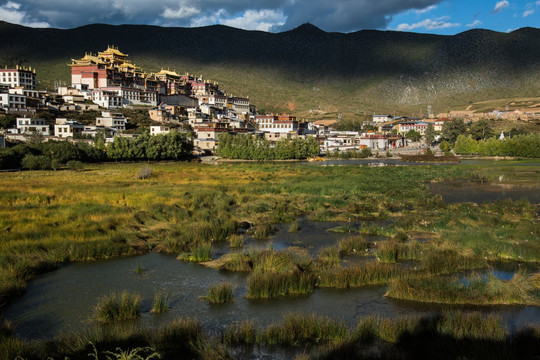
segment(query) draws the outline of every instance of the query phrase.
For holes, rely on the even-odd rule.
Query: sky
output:
[[[352,32],[365,29],[390,30],[451,35],[475,28],[481,28],[504,32],[509,32],[525,26],[540,27],[540,0],[150,0],[0,0],[0,20],[22,25],[41,28],[50,27],[67,29],[94,23],[119,24],[140,24],[164,26],[197,27],[218,24],[249,30],[276,32],[286,31],[308,22],[328,32]]]

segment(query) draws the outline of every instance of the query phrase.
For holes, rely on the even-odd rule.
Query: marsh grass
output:
[[[243,252],[234,252],[224,256],[223,262],[221,263],[220,268],[222,270],[238,272],[245,272],[253,270],[253,263],[251,257],[247,253]]]
[[[411,167],[392,168],[330,167],[298,166],[294,164],[230,164],[212,168],[186,163],[152,164],[161,181],[137,181],[134,177],[142,164],[111,164],[95,165],[85,171],[1,173],[0,184],[4,191],[0,193],[0,305],[23,292],[28,281],[44,272],[54,270],[59,264],[139,254],[155,249],[182,255],[183,260],[206,261],[211,259],[211,244],[228,241],[237,233],[239,220],[253,224],[257,237],[264,239],[272,234],[274,223],[293,221],[299,215],[315,220],[346,220],[367,216],[385,217],[391,212],[393,226],[363,223],[360,233],[392,235],[400,227],[406,231],[429,231],[437,235],[437,240],[422,248],[420,269],[425,274],[442,275],[464,270],[487,267],[487,261],[513,261],[540,262],[540,245],[535,239],[539,234],[536,218],[536,207],[528,202],[508,201],[483,204],[443,204],[439,197],[431,195],[422,183],[469,177],[471,169],[487,171],[493,177],[501,169],[534,181],[537,174],[526,167],[516,166],[506,169],[499,166]],[[268,269],[290,276],[297,271],[319,276],[313,261],[306,256],[291,255],[293,265],[282,255],[266,259],[251,254],[236,257],[230,269]],[[323,277],[330,284],[339,276],[341,286],[371,282],[355,279],[359,276],[329,270]],[[396,235],[395,242],[408,245],[412,241],[401,241]],[[412,257],[398,252],[398,260]]]
[[[200,262],[210,261],[212,259],[211,254],[212,256],[212,247],[211,243],[201,243],[195,245],[190,252],[183,253],[178,256],[178,259],[183,261]]]
[[[469,270],[487,268],[488,264],[486,260],[476,255],[464,255],[453,249],[431,249],[429,252],[428,250],[422,260],[422,270],[429,274],[449,274],[465,270]]]
[[[300,227],[298,222],[296,221],[292,221],[294,222],[291,222],[288,228],[288,232],[292,233],[297,232],[300,230]]]
[[[231,248],[236,249],[241,248],[244,246],[245,240],[243,236],[241,235],[235,234],[233,234],[229,236],[229,243]]]
[[[153,302],[151,312],[157,314],[167,312],[169,309],[169,301],[168,296],[166,293],[162,292],[158,292],[154,295]]]
[[[341,261],[339,248],[336,246],[330,246],[332,247],[327,247],[320,250],[317,260],[317,263],[320,268],[328,268],[339,267]]]
[[[140,274],[146,271],[146,268],[142,267],[144,266],[138,265],[132,270],[135,274]]]
[[[113,322],[123,320],[130,320],[138,318],[141,312],[141,296],[133,294],[126,291],[119,293],[112,293],[100,299],[94,311],[94,317],[98,322],[105,323]]]
[[[315,285],[315,277],[310,273],[295,271],[290,273],[256,272],[253,273],[248,280],[248,291],[246,297],[250,299],[267,299],[286,296],[294,296],[310,294],[313,290]]]
[[[271,222],[268,220],[263,220],[255,225],[255,226],[250,232],[252,236],[256,239],[260,240],[264,240],[271,236],[274,233],[275,229]]]
[[[386,296],[399,299],[423,302],[452,304],[487,305],[510,305],[514,304],[527,305],[540,305],[540,296],[532,278],[523,273],[516,273],[512,279],[507,281],[499,279],[492,274],[486,277],[475,274],[462,278],[455,276],[448,278],[444,277],[424,276],[415,276],[411,275],[393,279],[389,284]]]
[[[235,357],[226,349],[237,347],[258,345],[273,349],[279,346],[297,350],[307,349],[319,359],[368,358],[391,358],[409,359],[428,358],[454,359],[461,358],[493,359],[497,358],[522,359],[535,359],[540,338],[540,329],[536,326],[521,328],[510,334],[503,326],[501,318],[495,315],[486,315],[479,312],[444,311],[422,316],[406,316],[399,318],[383,318],[371,316],[359,319],[356,325],[349,329],[343,322],[322,315],[302,314],[287,315],[266,327],[258,326],[252,321],[245,321],[228,325],[221,335],[210,335],[197,320],[181,318],[155,329],[137,326],[128,323],[94,327],[81,332],[74,332],[54,339],[25,342],[9,337],[0,339],[0,349],[9,351],[0,353],[2,359],[11,360],[19,356],[28,359],[62,358],[85,359],[94,354],[120,359],[130,355],[149,356],[154,352],[159,353],[163,359],[188,358],[207,360],[214,359],[231,359]],[[131,351],[145,348],[152,351],[147,352]]]
[[[340,256],[354,254],[364,255],[368,249],[367,243],[363,236],[352,236],[347,238],[341,239],[338,243],[338,248]]]
[[[203,298],[212,304],[221,304],[234,301],[234,287],[228,282],[224,282],[219,284],[213,285],[210,286],[207,295]]]
[[[359,287],[371,285],[379,285],[386,284],[391,279],[403,273],[397,265],[377,262],[368,262],[351,267],[341,268],[321,269],[317,271],[317,284],[319,287],[342,288]]]
[[[420,258],[422,249],[420,245],[416,242],[412,242],[407,243],[399,242],[394,239],[390,240],[392,241],[382,242],[379,243],[376,251],[376,255],[378,259],[384,262],[394,263],[400,260],[416,260]]]

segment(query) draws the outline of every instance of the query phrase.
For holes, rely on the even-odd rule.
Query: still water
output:
[[[16,335],[24,338],[35,339],[50,338],[57,335],[83,329],[89,326],[94,308],[99,298],[113,291],[128,290],[142,296],[142,315],[138,323],[145,326],[156,327],[182,316],[198,318],[210,332],[217,333],[229,323],[251,319],[262,326],[279,321],[287,314],[310,313],[325,315],[347,322],[351,326],[360,319],[367,316],[395,317],[411,314],[422,314],[450,308],[442,305],[429,305],[393,300],[384,297],[385,287],[373,287],[346,290],[326,289],[316,289],[313,294],[304,297],[253,301],[245,298],[247,274],[222,272],[196,264],[181,262],[172,256],[155,253],[140,256],[69,265],[41,277],[30,283],[25,295],[14,300],[4,311],[4,316],[16,325]],[[473,308],[488,313],[499,314],[510,330],[518,328],[525,324],[540,324],[540,308],[520,306],[497,307]],[[201,298],[206,295],[209,285],[228,280],[236,286],[235,302],[222,305],[210,305]],[[153,295],[160,290],[168,294],[171,308],[167,313],[156,315],[150,313]],[[146,270],[138,275],[133,270],[139,266]],[[457,307],[461,309],[473,309],[469,307]]]

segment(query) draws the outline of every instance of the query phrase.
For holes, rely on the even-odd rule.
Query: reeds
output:
[[[234,287],[228,282],[224,282],[222,283],[209,286],[208,294],[203,298],[211,304],[221,304],[234,301]]]
[[[94,316],[97,321],[104,323],[113,322],[121,320],[130,320],[138,318],[141,312],[141,297],[123,290],[120,294],[114,292],[100,299],[94,311]]]
[[[183,253],[178,256],[178,260],[197,262],[202,262],[209,261],[213,258],[211,257],[212,253],[212,247],[211,243],[200,243],[193,246],[190,252]]]
[[[299,223],[296,221],[292,221],[294,222],[291,222],[288,228],[288,232],[295,233],[293,232],[298,232],[300,229]]]
[[[531,278],[524,274],[518,272],[510,281],[501,280],[492,275],[485,277],[475,274],[462,278],[456,276],[448,278],[430,276],[403,276],[390,281],[386,296],[394,298],[424,302],[452,304],[484,305],[511,304],[534,305],[540,304],[540,298],[537,287],[531,283]]]
[[[355,267],[340,268],[320,269],[317,273],[317,284],[319,287],[342,288],[359,287],[371,285],[380,285],[388,283],[389,280],[401,274],[402,272],[396,265],[377,262],[370,262],[354,266]]]
[[[225,255],[222,263],[219,269],[230,271],[238,272],[242,272],[251,271],[253,268],[253,263],[251,257],[247,253],[243,252],[234,252],[229,254]]]
[[[164,292],[158,292],[154,295],[153,302],[151,312],[157,314],[167,312],[169,309],[169,302],[168,295]]]
[[[315,285],[315,279],[312,274],[298,271],[295,271],[291,273],[282,273],[282,274],[270,272],[254,272],[248,280],[248,291],[246,297],[252,299],[267,299],[271,298],[295,295],[306,295],[311,293]]]
[[[367,241],[361,236],[352,236],[347,238],[342,239],[338,242],[338,246],[339,254],[342,255],[358,254],[362,255],[365,254],[368,249]]]
[[[340,252],[337,246],[330,246],[332,247],[327,247],[320,250],[317,260],[317,263],[320,268],[328,268],[339,267],[341,261],[340,256]]]
[[[394,263],[400,260],[415,260],[420,258],[421,252],[421,248],[417,242],[409,243],[405,243],[399,242],[394,239],[390,241],[380,242],[375,253],[378,259],[384,262]]]
[[[244,246],[245,240],[243,236],[241,235],[235,234],[233,234],[229,236],[229,243],[231,248],[236,249],[241,248]]]

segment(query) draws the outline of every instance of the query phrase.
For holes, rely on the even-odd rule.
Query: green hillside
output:
[[[377,112],[425,113],[429,104],[436,113],[478,102],[490,100],[534,97],[540,94],[540,29],[524,28],[506,34],[485,30],[472,30],[453,36],[445,36],[399,32],[366,30],[347,34],[325,32],[308,23],[290,31],[276,34],[257,31],[248,31],[222,26],[212,26],[200,28],[169,28],[133,25],[115,26],[98,24],[68,30],[50,29],[36,29],[0,22],[0,65],[13,66],[17,64],[35,67],[42,86],[50,86],[56,81],[70,82],[70,58],[81,58],[85,52],[100,52],[110,45],[117,45],[137,65],[148,71],[156,71],[163,67],[196,74],[219,83],[231,95],[250,96],[251,102],[268,111],[288,111],[303,117],[314,116],[310,109],[334,114],[342,113],[345,118],[353,118],[358,114]]]

